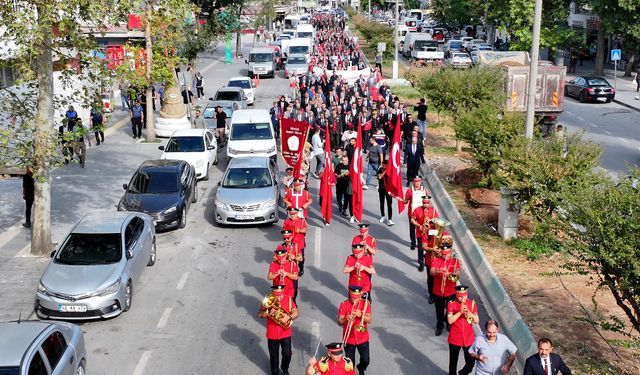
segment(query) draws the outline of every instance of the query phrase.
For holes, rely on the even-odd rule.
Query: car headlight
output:
[[[201,159],[197,161],[195,166],[198,168],[200,168],[204,166],[204,160]]]
[[[173,206],[163,211],[162,214],[168,214],[173,213],[177,211],[177,206]]]
[[[112,284],[92,294],[92,296],[104,296],[116,293],[119,289],[120,288],[121,278],[118,278],[118,280]]]
[[[49,289],[44,286],[41,281],[38,284],[37,291],[43,294],[48,295],[50,294]]]
[[[267,151],[268,153],[275,152],[276,150],[276,146],[274,146],[270,147]]]
[[[121,200],[118,205],[117,210],[120,211],[127,211],[127,208],[124,200]]]
[[[272,207],[276,206],[277,200],[271,200],[263,203],[261,208],[264,209],[272,208]]]
[[[219,201],[216,201],[215,204],[217,209],[222,210],[227,210],[229,209],[227,205],[223,202]]]

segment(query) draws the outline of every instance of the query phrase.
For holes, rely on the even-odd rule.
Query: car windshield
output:
[[[202,152],[205,150],[204,145],[204,139],[200,136],[191,136],[187,137],[172,137],[168,142],[165,148],[165,152]]]
[[[75,265],[84,265],[103,264],[118,263],[122,258],[122,246],[120,233],[72,233],[59,251],[54,259],[55,263]]]
[[[273,57],[271,54],[267,53],[253,53],[255,54],[250,54],[249,59],[250,62],[259,62],[257,63],[269,62],[273,61]]]
[[[242,189],[259,188],[270,187],[273,183],[267,168],[231,168],[227,173],[222,183],[222,187],[227,188],[235,188]]]
[[[257,140],[270,139],[272,138],[271,127],[269,123],[250,123],[246,124],[240,123],[235,123],[232,127],[230,136],[230,140]]]
[[[216,94],[215,100],[222,100],[237,101],[241,101],[241,95],[239,92],[233,91],[218,91]]]
[[[312,32],[298,32],[298,38],[311,38],[312,36]]]
[[[591,78],[587,79],[587,81],[590,86],[609,86],[610,84],[605,79],[601,78]]]
[[[293,56],[289,58],[288,63],[289,64],[306,64],[306,59],[303,57],[297,56],[299,57],[293,57]]]
[[[173,193],[178,191],[178,177],[176,171],[165,171],[149,170],[151,171],[137,172],[132,179],[128,187],[128,192],[143,194],[160,194]]]
[[[17,367],[0,367],[0,375],[19,375],[19,368]]]
[[[250,89],[251,87],[250,82],[247,80],[232,80],[234,81],[229,81],[227,86],[230,87],[237,87],[245,89]]]
[[[449,48],[452,49],[462,48],[462,43],[457,41],[455,42],[451,41],[449,45]]]
[[[437,42],[428,40],[416,40],[414,44],[414,49],[416,50],[420,50],[426,47],[437,47]]]
[[[288,40],[290,39],[290,35],[286,34],[281,34],[278,38],[277,40]]]
[[[308,51],[308,46],[290,46],[289,49],[289,53],[292,54],[306,54]]]

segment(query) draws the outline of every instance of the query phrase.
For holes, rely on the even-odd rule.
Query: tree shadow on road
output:
[[[338,306],[341,301],[336,300],[335,302],[331,301],[325,294],[310,289],[305,287],[300,287],[298,299],[306,304],[308,304],[314,307],[325,315],[329,320],[334,321],[337,317]]]
[[[225,342],[233,346],[237,347],[238,351],[242,353],[245,357],[259,368],[269,368],[269,358],[264,349],[260,344],[261,338],[254,333],[253,331],[239,327],[234,324],[228,324],[222,332],[221,337]]]
[[[244,271],[241,275],[242,275],[244,282],[244,286],[251,287],[255,289],[259,295],[266,295],[270,290],[272,284],[266,279],[266,272],[264,278],[256,277]]]

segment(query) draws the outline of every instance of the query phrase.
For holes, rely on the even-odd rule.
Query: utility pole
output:
[[[395,15],[395,19],[394,42],[394,60],[392,64],[392,77],[394,80],[398,79],[398,62],[399,64],[398,57],[398,40],[399,8],[399,1],[401,0],[396,0]]]
[[[368,19],[370,22],[371,18],[371,0],[368,0]]]
[[[537,86],[538,63],[539,57],[540,34],[541,24],[542,0],[535,0],[533,32],[532,37],[531,58],[529,74],[528,94],[528,98],[526,112],[526,118],[525,137],[529,139],[533,138],[533,130],[535,119],[535,102]]]

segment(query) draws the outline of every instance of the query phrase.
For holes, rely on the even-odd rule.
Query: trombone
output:
[[[361,297],[361,300],[365,300],[365,308],[362,313],[360,325],[355,330],[359,332],[363,332],[367,329],[364,327],[364,316],[366,311],[368,300],[369,292],[364,292]],[[353,319],[348,322],[347,327],[343,335],[342,339],[342,343],[344,347],[344,345],[350,335],[352,329],[355,322],[355,316]],[[356,305],[360,305],[360,301],[358,301],[352,305],[352,309],[350,315],[353,315],[356,310]],[[362,326],[362,328],[359,327]]]

